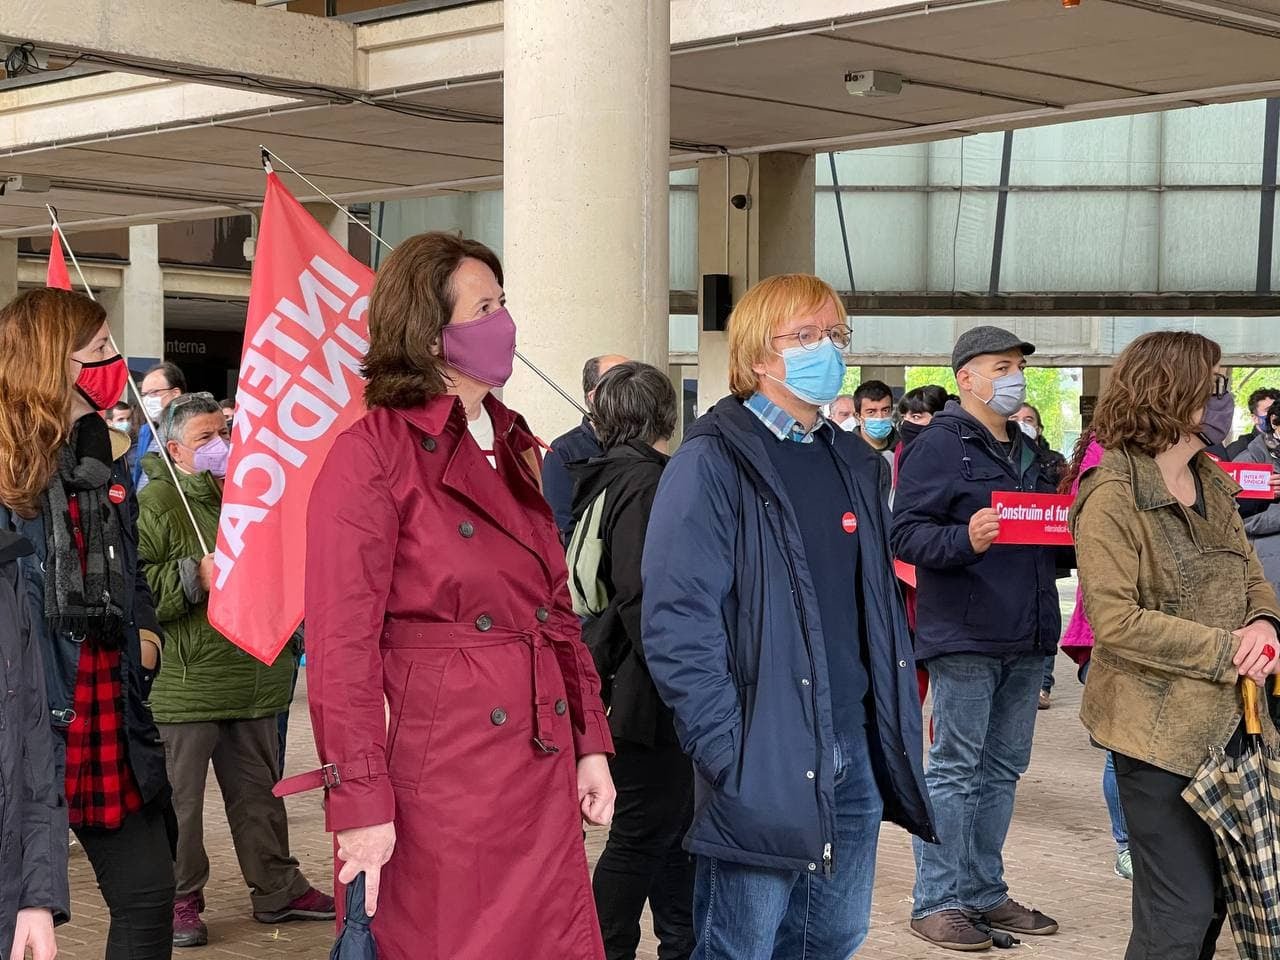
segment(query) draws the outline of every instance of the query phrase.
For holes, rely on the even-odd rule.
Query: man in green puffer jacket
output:
[[[238,861],[250,890],[254,917],[263,923],[334,918],[334,900],[311,887],[290,853],[285,805],[270,792],[279,775],[277,717],[289,704],[296,653],[288,647],[270,667],[242,651],[209,625],[206,605],[213,572],[213,557],[205,555],[174,481],[159,453],[146,454],[141,463],[150,481],[139,494],[139,551],[166,637],[165,662],[151,692],[151,706],[164,744],[178,822],[174,943],[177,948],[207,944],[208,931],[199,914],[204,907],[203,889],[209,877],[209,864],[203,845],[203,805],[208,768],[211,761],[224,799]],[[229,431],[220,407],[210,394],[186,394],[173,401],[159,420],[160,434],[205,542],[210,548],[216,540],[229,448]]]

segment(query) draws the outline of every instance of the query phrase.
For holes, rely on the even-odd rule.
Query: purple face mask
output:
[[[467,376],[493,387],[502,387],[511,376],[515,351],[516,326],[506,307],[472,321],[444,326],[442,336],[444,359],[448,364]]]
[[[193,460],[194,469],[198,472],[209,472],[219,478],[224,478],[227,471],[230,448],[229,443],[220,436],[215,436],[194,451]]]

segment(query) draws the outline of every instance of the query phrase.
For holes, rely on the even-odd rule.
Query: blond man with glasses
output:
[[[930,840],[934,837],[921,766],[921,721],[910,640],[888,548],[888,513],[879,492],[879,459],[868,445],[826,421],[819,409],[840,394],[850,333],[835,290],[813,275],[784,275],[767,279],[749,291],[735,309],[729,325],[731,392],[693,426],[663,474],[651,515],[643,557],[643,641],[648,667],[695,768],[696,812],[684,846],[696,856],[693,958],[847,960],[868,934],[880,820],[889,819]]]

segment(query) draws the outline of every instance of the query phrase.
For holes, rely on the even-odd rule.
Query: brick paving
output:
[[[1112,873],[1114,850],[1100,786],[1102,755],[1090,746],[1077,718],[1080,690],[1072,662],[1059,656],[1053,708],[1040,713],[1031,768],[1020,786],[1015,817],[1006,848],[1006,871],[1014,896],[1049,912],[1063,925],[1061,934],[1026,944],[1022,952],[1050,960],[1113,960],[1123,955],[1129,920],[1129,884]],[[328,923],[263,926],[250,920],[248,896],[238,870],[216,785],[210,776],[206,821],[206,841],[213,872],[207,892],[210,946],[176,952],[184,960],[327,958],[332,932]],[[880,845],[872,931],[859,960],[905,960],[959,956],[935,949],[909,935],[905,927],[914,872],[909,844],[901,830],[886,826]],[[70,873],[75,921],[59,930],[60,956],[66,960],[99,960],[105,938],[105,912],[83,851],[73,847]],[[331,846],[323,830],[319,794],[306,794],[288,801],[294,850],[311,881],[328,890]],[[295,772],[315,764],[303,681],[299,685],[287,762]],[[603,843],[604,831],[592,831],[587,841],[593,863]],[[656,960],[656,944],[647,932],[638,960]],[[1225,937],[1218,956],[1235,956]]]

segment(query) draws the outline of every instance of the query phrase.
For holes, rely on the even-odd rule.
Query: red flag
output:
[[[374,272],[353,258],[312,218],[272,173],[268,177],[249,301],[230,457],[214,558],[216,573],[209,604],[209,622],[232,642],[264,662],[273,662],[303,618],[306,507],[314,480],[337,435],[363,415],[363,381],[358,370],[368,347],[367,305]]]
[[[50,252],[48,261],[46,287],[67,290],[72,290],[69,274],[62,250],[60,229],[55,228],[52,232]]]

